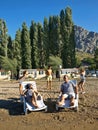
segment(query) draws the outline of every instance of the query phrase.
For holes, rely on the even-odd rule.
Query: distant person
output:
[[[64,79],[63,77],[64,80],[64,84],[63,82],[60,89],[60,93],[61,97],[59,102],[57,103],[60,105],[61,105],[65,104],[66,100],[65,99],[69,98],[70,100],[70,106],[73,106],[74,105],[75,97],[76,99],[75,94],[76,93],[77,94],[78,93],[78,89],[76,85],[70,81],[68,75],[64,75]]]
[[[46,72],[47,78],[47,90],[48,88],[51,89],[52,87],[52,76],[53,72],[51,66],[48,66],[48,68]]]
[[[61,70],[59,68],[56,72],[56,78],[59,78],[59,82],[61,79]]]
[[[86,79],[85,74],[85,70],[80,70],[80,80],[78,84],[78,88],[81,93],[84,94],[85,93],[84,86]]]
[[[24,81],[28,74],[28,71],[24,70],[26,71],[23,71],[23,75],[19,78],[19,89],[20,95],[23,95],[23,89],[22,82]]]
[[[8,74],[8,80],[12,79],[11,78],[11,71],[9,69]]]

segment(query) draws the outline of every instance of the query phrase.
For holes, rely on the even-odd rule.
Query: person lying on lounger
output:
[[[37,101],[39,97],[41,98],[36,88],[35,90],[32,85],[33,84],[28,84],[27,83],[26,88],[23,92],[25,96],[26,94],[26,100],[28,103],[32,103],[33,106],[37,108],[38,108]]]
[[[59,102],[57,103],[60,105],[64,105],[66,101],[65,100],[65,99],[70,98],[70,106],[74,106],[75,93],[77,93],[77,86],[69,80],[68,75],[64,75],[64,82],[61,86],[60,93],[61,93],[61,97]]]

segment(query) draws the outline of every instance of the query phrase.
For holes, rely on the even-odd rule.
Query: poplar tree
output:
[[[39,64],[39,68],[42,68],[44,65],[44,54],[43,41],[43,29],[41,23],[38,23],[37,28],[38,26],[38,54]]]
[[[21,51],[22,53],[21,49],[22,51],[21,44],[21,30],[19,28],[16,32],[15,39],[15,49],[14,54],[15,56],[14,57],[16,58],[17,62],[17,69],[20,69],[21,68],[22,58]]]
[[[56,40],[55,38],[56,44],[56,55],[60,57],[61,58],[62,44],[61,36],[60,29],[60,17],[58,15],[56,18],[56,26],[55,24],[56,28],[56,34],[54,34],[54,37],[56,35]]]
[[[75,35],[74,24],[72,27],[72,31],[70,35],[70,42],[72,50],[71,51],[71,55],[70,53],[71,57],[71,68],[76,67],[76,53],[75,49],[76,45],[75,39]]]
[[[2,19],[0,19],[0,55],[6,57],[7,57],[7,47],[8,39],[7,41],[8,37],[7,32],[8,31],[6,26],[6,22]]]
[[[9,35],[8,39],[7,52],[7,54],[8,58],[13,59],[14,57],[14,45],[12,44],[14,44],[10,36]]]
[[[31,23],[30,29],[30,33],[31,47],[31,60],[32,68],[35,69],[39,66],[38,52],[38,47],[37,42],[38,44],[37,40],[38,41],[37,37],[38,33],[37,29],[37,25],[33,20]]]
[[[65,12],[62,10],[60,15],[61,25],[62,42],[63,42],[62,57],[63,67],[66,68],[70,68],[75,66],[75,61],[76,63],[75,56],[75,47],[74,32],[74,25],[72,21],[72,12],[70,8],[68,6],[65,10]]]
[[[98,47],[95,51],[94,58],[96,65],[96,69],[98,69]]]
[[[67,67],[73,68],[71,67],[75,67],[76,63],[75,52],[75,40],[74,35],[75,37],[74,32],[74,24],[72,20],[72,11],[68,6],[65,10],[65,27],[67,31],[66,32],[67,38],[69,39],[67,43],[67,49],[68,47],[67,52],[68,55],[67,60],[67,64],[68,62]]]
[[[30,69],[31,67],[31,51],[30,38],[29,31],[27,27],[25,21],[22,25],[21,39],[21,49],[22,53],[21,51],[22,57],[22,68],[25,69]]]
[[[68,56],[67,53],[67,48],[66,44],[68,41],[67,34],[66,36],[65,22],[65,14],[64,10],[61,10],[60,15],[60,27],[61,37],[62,45],[61,56],[63,67],[64,68],[66,68],[67,64],[66,66],[67,63],[66,58]]]
[[[49,52],[50,54],[49,45],[49,26],[48,19],[46,18],[44,18],[43,29],[43,42],[44,56],[44,66],[46,66],[49,60]]]
[[[52,27],[50,31],[51,37],[51,54],[55,56],[60,55],[58,54],[59,52],[59,25],[58,21],[59,23],[58,19],[59,20],[57,16],[53,16],[52,19],[51,25]]]
[[[53,49],[53,34],[54,36],[53,31],[53,16],[50,16],[49,19],[49,56],[52,55],[54,50]]]

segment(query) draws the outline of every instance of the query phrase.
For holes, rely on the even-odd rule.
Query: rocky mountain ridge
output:
[[[92,32],[90,32],[79,26],[76,26],[76,24],[74,28],[75,30],[75,34],[76,48],[77,51],[88,52],[86,53],[94,54],[95,49],[98,47],[98,33]]]

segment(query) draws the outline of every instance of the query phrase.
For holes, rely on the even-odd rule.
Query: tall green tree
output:
[[[7,57],[7,48],[8,38],[7,31],[8,31],[6,26],[6,22],[2,19],[0,19],[0,55],[3,56]]]
[[[64,36],[66,36],[65,23],[65,14],[64,10],[61,10],[60,15],[60,27],[61,39],[62,45],[61,56],[63,67],[66,68],[66,56],[67,58],[66,50],[67,52],[66,42],[68,39],[68,38]]]
[[[60,15],[60,31],[62,39],[62,43],[64,43],[65,31],[65,14],[64,10],[61,10]]]
[[[59,52],[60,46],[60,20],[58,16],[52,16],[54,17],[50,17],[49,20],[49,39],[50,51],[50,55],[54,55],[55,56],[60,55],[60,50]]]
[[[39,66],[40,68],[44,66],[44,54],[43,41],[43,29],[41,23],[38,23],[37,28],[38,26],[38,52]]]
[[[95,51],[94,57],[96,66],[96,69],[98,69],[98,47]]]
[[[62,38],[63,45],[62,54],[63,67],[66,68],[70,68],[74,66],[75,66],[75,60],[76,62],[75,57],[75,47],[74,32],[74,27],[72,19],[72,12],[70,8],[68,6],[65,10],[65,14],[64,11],[61,11],[61,16],[60,14],[61,18],[61,29],[63,29]]]
[[[68,59],[66,59],[67,61],[67,65],[66,63],[67,67],[71,67],[69,68],[73,67],[73,62],[74,64],[73,60],[75,60],[74,56],[75,58],[75,51],[74,53],[75,48],[74,43],[75,45],[74,37],[73,28],[74,28],[72,20],[72,11],[68,6],[65,10],[65,25],[66,35],[66,39],[69,39],[66,41],[67,51],[67,55],[69,56],[65,57]]]
[[[54,36],[53,31],[53,16],[50,16],[49,19],[49,47],[48,45],[49,49],[49,56],[52,55],[53,51],[54,51],[53,48],[53,34]]]
[[[22,57],[22,68],[25,69],[30,69],[31,67],[31,51],[30,38],[29,31],[25,22],[23,22],[22,26],[21,39],[21,45],[22,53],[21,51]]]
[[[58,15],[56,18],[56,26],[55,24],[56,28],[56,34],[55,32],[54,37],[56,35],[55,41],[56,43],[56,49],[55,47],[56,51],[56,55],[60,57],[61,58],[62,44],[61,34],[60,29],[60,17]]]
[[[17,63],[17,69],[20,69],[21,68],[22,60],[22,54],[21,56],[22,51],[20,50],[22,50],[21,45],[21,30],[19,28],[16,32],[15,39],[14,43],[15,42],[14,56],[15,59],[16,57]]]
[[[38,39],[37,35],[38,37],[38,32],[37,25],[33,20],[31,23],[30,29],[30,33],[31,47],[31,60],[32,68],[35,69],[39,66],[38,52]]]
[[[44,63],[46,67],[47,65],[47,64],[49,60],[49,52],[50,54],[49,45],[49,26],[48,19],[46,18],[44,18],[43,29],[43,43],[44,57]]]
[[[7,52],[8,58],[13,59],[14,57],[14,43],[11,38],[11,36],[9,36],[8,39]]]
[[[71,68],[76,67],[76,53],[75,48],[76,46],[75,37],[74,33],[75,35],[74,25],[72,25],[72,30],[70,36],[70,48],[72,48],[71,52],[70,56],[71,54]]]

